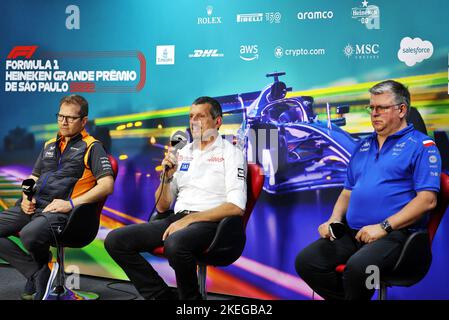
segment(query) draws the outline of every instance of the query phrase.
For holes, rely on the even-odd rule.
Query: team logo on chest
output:
[[[188,171],[190,164],[191,163],[182,163],[180,167],[180,171]]]
[[[45,159],[54,158],[55,156],[55,151],[53,150],[49,151],[47,151],[44,153],[44,157]]]
[[[208,159],[206,160],[209,162],[223,162],[224,160],[225,159],[221,156],[212,156]]]
[[[371,142],[367,141],[360,147],[360,152],[365,152],[369,150],[370,148],[370,143]]]
[[[398,156],[403,150],[406,145],[406,142],[401,142],[403,143],[398,143],[393,147],[393,151],[392,156]]]

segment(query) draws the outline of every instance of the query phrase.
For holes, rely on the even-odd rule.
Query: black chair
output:
[[[214,238],[208,249],[200,255],[196,256],[198,269],[198,281],[200,293],[205,301],[207,297],[206,278],[208,265],[217,266],[228,266],[237,260],[241,255],[244,249],[246,241],[246,235],[245,231],[247,223],[262,189],[264,182],[264,177],[263,170],[256,164],[249,164],[247,176],[247,202],[245,212],[243,216],[235,216],[227,217],[220,221]],[[164,247],[162,246],[155,249],[151,254],[164,257]]]
[[[435,132],[434,130],[434,136],[435,142],[439,150],[441,156],[442,164],[442,170],[447,172],[448,174],[449,172],[449,139],[447,133],[444,131],[440,131],[436,130]]]
[[[71,214],[65,227],[61,234],[56,236],[57,243],[53,243],[57,250],[57,258],[53,265],[51,273],[43,300],[94,300],[99,299],[99,295],[95,293],[69,289],[66,285],[66,279],[64,263],[64,247],[77,248],[81,248],[91,243],[95,238],[98,232],[101,214],[106,198],[98,203],[83,204],[75,208]],[[115,178],[118,172],[118,165],[116,159],[109,155],[109,159],[111,163]],[[55,285],[52,284],[56,281]]]
[[[403,248],[399,258],[391,273],[381,275],[378,299],[384,301],[387,297],[387,287],[400,286],[409,287],[417,283],[424,278],[431,266],[432,256],[430,248],[438,227],[449,205],[449,175],[441,173],[440,191],[437,200],[437,207],[430,212],[427,230],[413,233],[409,236]],[[338,273],[343,273],[347,265],[343,264],[337,266],[335,270]],[[417,255],[416,252],[423,252],[428,254],[423,254]]]
[[[416,107],[410,107],[410,110],[407,116],[407,123],[409,124],[413,124],[415,129],[421,132],[426,135],[428,135],[427,132],[426,126],[422,117]]]

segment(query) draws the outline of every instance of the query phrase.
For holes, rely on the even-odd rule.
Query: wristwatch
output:
[[[385,230],[387,233],[391,233],[393,230],[393,229],[388,220],[386,218],[384,221],[380,223],[380,225],[384,231]]]

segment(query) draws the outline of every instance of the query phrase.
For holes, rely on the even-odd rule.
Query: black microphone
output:
[[[188,139],[188,138],[187,134],[183,131],[177,131],[171,136],[170,141],[170,143],[173,148],[170,152],[176,156],[176,152],[181,149],[186,145],[187,145]],[[169,170],[171,168],[167,165],[165,165],[165,171]]]
[[[35,180],[30,178],[31,179],[25,179],[22,183],[22,190],[25,195],[26,195],[28,200],[31,201],[32,201],[32,197],[33,197],[36,191],[36,189]]]
[[[345,235],[349,236],[351,240],[356,248],[359,248],[361,244],[356,240],[349,227],[345,224],[341,222],[336,221],[329,224],[329,231],[332,237],[336,240],[337,240],[345,236]]]

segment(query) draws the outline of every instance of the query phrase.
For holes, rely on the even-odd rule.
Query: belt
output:
[[[196,212],[199,212],[197,211],[183,210],[181,211],[179,211],[174,214],[188,214]]]

